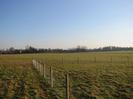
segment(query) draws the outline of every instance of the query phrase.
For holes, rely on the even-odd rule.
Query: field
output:
[[[66,99],[66,81],[65,76],[68,72],[69,75],[70,99],[133,99],[133,52],[91,52],[86,53],[56,53],[32,54],[10,55],[0,55],[0,99]],[[41,63],[46,65],[46,77],[41,76],[38,71],[34,68],[33,67],[32,61],[33,59]],[[50,67],[52,67],[53,71],[53,88],[50,87]]]

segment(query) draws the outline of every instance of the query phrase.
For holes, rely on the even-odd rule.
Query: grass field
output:
[[[0,55],[0,93],[1,97],[6,97],[4,98],[0,98],[1,99],[52,99],[50,98],[51,92],[50,93],[51,89],[50,90],[46,90],[48,86],[41,86],[44,82],[43,80],[42,82],[42,77],[38,75],[38,74],[32,67],[32,59],[33,59],[37,60],[42,62],[40,63],[46,64],[47,77],[45,81],[49,81],[49,66],[52,66],[54,73],[53,71],[54,77],[54,86],[53,91],[55,96],[59,99],[65,99],[65,73],[69,71],[70,77],[70,99],[125,99],[133,99],[133,52],[124,52],[120,51],[122,52],[99,52],[77,53],[60,53],[56,54],[52,53],[42,54],[33,54],[11,55]],[[84,97],[90,97],[88,98],[82,98]],[[21,97],[22,98],[17,98],[17,97]],[[16,93],[20,91],[20,93]]]

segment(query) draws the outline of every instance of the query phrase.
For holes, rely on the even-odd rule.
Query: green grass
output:
[[[82,97],[86,95],[86,96],[95,97],[98,99],[132,99],[133,95],[133,52],[126,52],[122,51],[118,52],[116,51],[114,52],[98,52],[78,53],[61,53],[53,54],[55,53],[37,54],[32,54],[12,55],[1,55],[0,58],[0,63],[2,68],[4,66],[5,70],[4,71],[1,67],[0,72],[1,73],[0,78],[2,79],[6,75],[8,76],[7,77],[11,78],[11,75],[21,75],[17,77],[20,78],[22,74],[21,74],[20,70],[21,72],[25,68],[28,73],[28,71],[30,71],[26,77],[24,78],[27,79],[29,83],[31,79],[35,79],[35,81],[38,81],[37,77],[36,77],[34,72],[31,68],[31,63],[32,59],[35,59],[47,65],[47,79],[49,82],[49,66],[52,66],[54,71],[54,89],[56,93],[56,96],[60,99],[65,99],[65,73],[68,72],[70,73],[70,87],[71,99],[79,99],[82,95]],[[9,72],[14,69],[15,71],[13,74]],[[40,86],[38,85],[39,81],[38,83],[33,83],[37,86]],[[24,67],[24,68],[17,69],[17,68],[25,66]],[[4,75],[2,72],[5,71]]]

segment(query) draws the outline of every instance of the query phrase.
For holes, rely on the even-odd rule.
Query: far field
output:
[[[69,53],[52,53],[34,54],[0,55],[0,94],[1,98],[0,99],[57,99],[66,99],[65,90],[66,85],[65,84],[65,74],[69,72],[70,86],[70,99],[133,99],[133,52],[127,52],[129,51],[125,52],[103,52]],[[46,65],[46,77],[44,80],[42,76],[38,75],[40,74],[33,68],[32,63],[32,59],[36,60],[41,63]],[[50,65],[53,69],[54,86],[55,87],[51,88],[46,84],[49,84],[50,71],[49,69]],[[16,93],[16,89],[24,92]],[[17,94],[19,98],[15,97]],[[52,97],[57,97],[55,98],[50,98]]]

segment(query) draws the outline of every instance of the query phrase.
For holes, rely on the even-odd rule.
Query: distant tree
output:
[[[24,52],[27,53],[37,53],[39,51],[37,49],[31,46],[26,46]]]
[[[9,50],[9,52],[11,52],[15,51],[15,48],[14,47],[10,47]]]
[[[85,46],[80,46],[78,45],[76,49],[77,52],[87,51],[87,47]]]
[[[15,52],[15,48],[14,47],[11,47],[5,51],[7,52],[5,53],[12,54]]]

